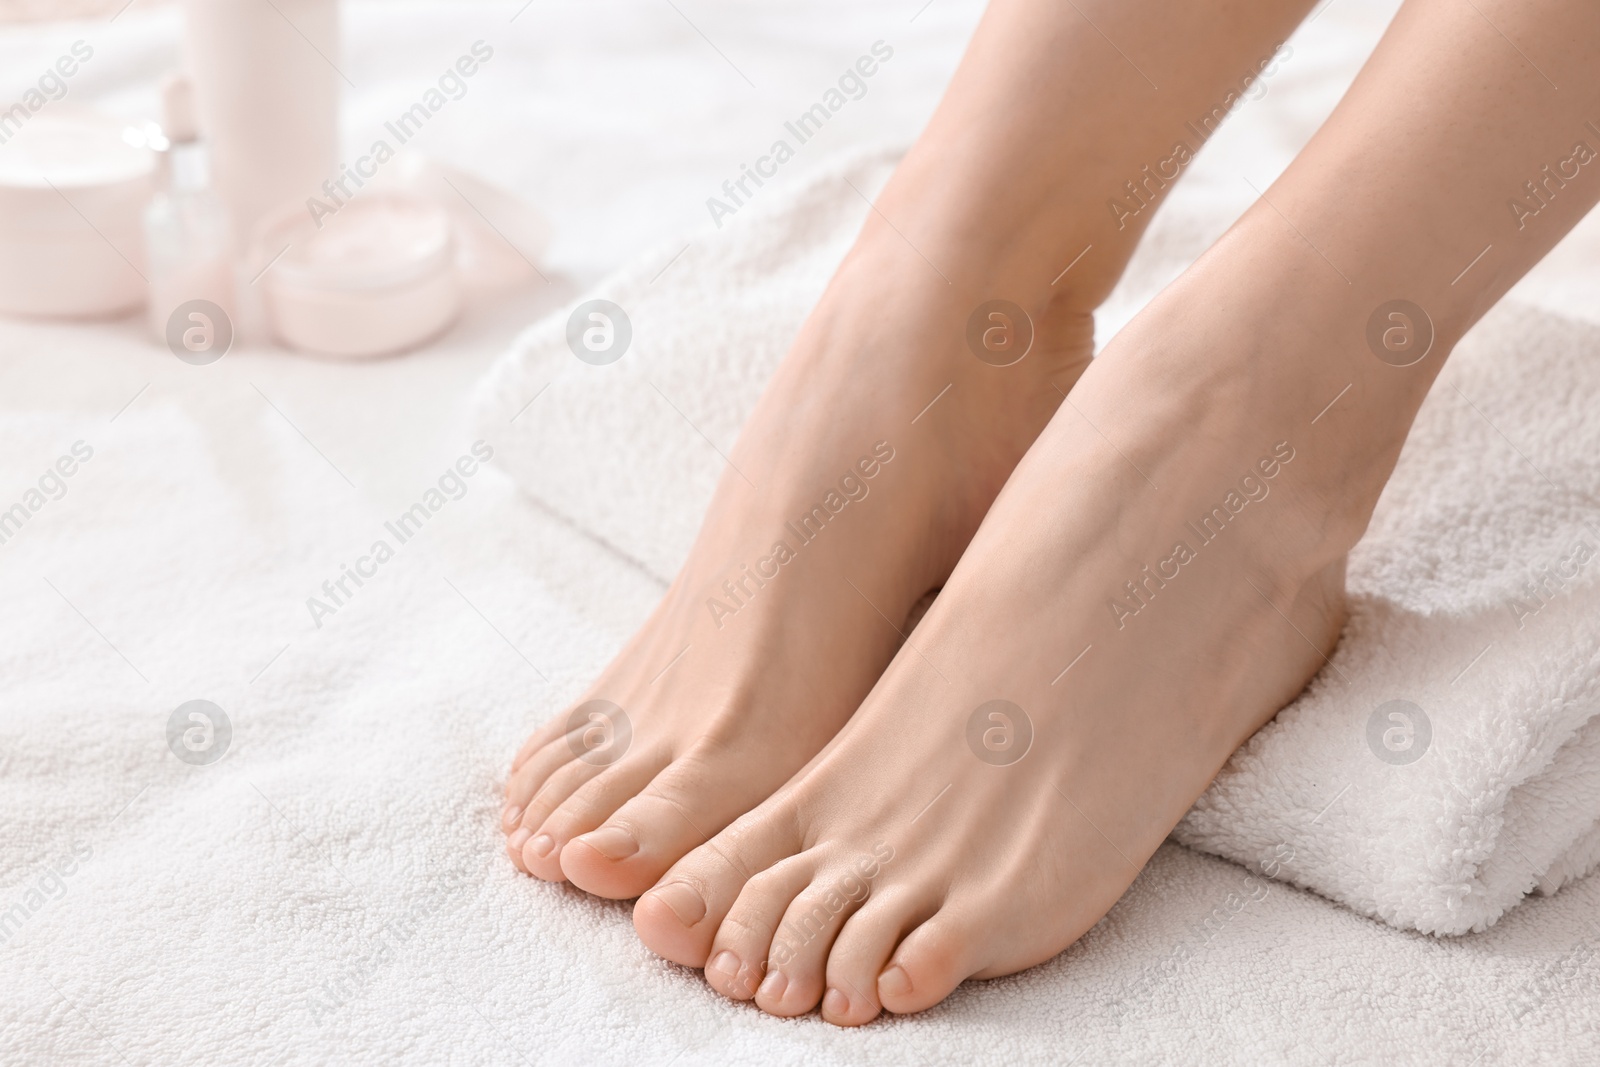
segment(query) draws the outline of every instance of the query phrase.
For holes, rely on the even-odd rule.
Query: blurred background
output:
[[[299,263],[303,244],[260,274],[287,238],[252,259],[253,228],[267,212],[229,209],[236,307],[216,295],[205,212],[183,198],[162,226],[147,203],[131,220],[105,224],[68,179],[12,175],[35,199],[0,207],[0,222],[55,214],[63,227],[77,226],[84,250],[132,283],[100,304],[38,315],[43,297],[64,288],[18,256],[15,299],[0,291],[0,350],[53,349],[49,364],[15,359],[2,368],[10,408],[60,404],[64,380],[82,401],[114,411],[145,382],[181,393],[192,385],[162,333],[177,305],[200,295],[224,306],[237,331],[212,380],[242,372],[281,381],[307,418],[348,443],[379,482],[405,454],[422,455],[448,422],[441,395],[462,395],[519,331],[632,259],[655,256],[664,267],[700,232],[714,231],[707,203],[875,40],[891,41],[896,58],[760,192],[765,200],[850,151],[908,143],[931,112],[982,7],[971,0],[906,3],[663,3],[387,2],[280,0],[275,5],[3,1],[0,11],[0,109],[21,102],[73,47],[92,51],[0,156],[16,160],[18,144],[91,111],[150,154],[147,200],[189,182],[181,137],[198,137],[203,189],[229,204],[228,160],[307,155],[301,173],[336,178],[382,139],[399,148],[391,127],[476,49],[493,56],[453,83],[440,108],[353,205],[382,185],[420,197],[426,211],[448,215],[456,292],[415,322],[400,322],[381,304],[362,321],[393,327],[364,351],[340,327],[355,310],[312,306],[330,288],[366,301],[400,253],[435,271],[429,219],[408,218],[407,243],[394,236],[394,211]],[[278,183],[290,227],[316,234],[306,200],[338,206],[323,189],[298,179]],[[185,12],[252,7],[259,24],[228,39],[226,24],[198,32]],[[278,76],[281,92],[259,82],[270,68],[264,35],[276,23],[274,42],[299,74]],[[57,274],[78,278],[66,291],[82,297],[81,270],[57,259]],[[310,146],[301,129],[336,131],[327,147]],[[105,242],[84,231],[79,217],[96,222]],[[187,94],[170,83],[181,72],[191,76]],[[342,265],[358,274],[322,284]],[[353,425],[381,419],[396,433]],[[325,232],[363,211],[339,212]],[[401,353],[402,361],[349,358]]]
[[[114,14],[121,4],[102,0],[0,0],[0,21],[39,21],[51,19],[75,19]],[[170,4],[174,0],[149,0],[154,5]]]

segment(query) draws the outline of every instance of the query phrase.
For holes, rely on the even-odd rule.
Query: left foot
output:
[[[1065,283],[1052,294],[1039,278],[1022,298],[1033,304],[1039,333],[1024,359],[1004,367],[981,362],[967,346],[964,327],[984,292],[940,277],[882,225],[858,240],[744,426],[687,562],[650,618],[577,704],[534,731],[512,766],[501,820],[510,859],[523,871],[611,898],[638,897],[684,854],[768,797],[819,751],[857,708],[895,652],[904,622],[916,602],[945,579],[1011,470],[1091,357],[1093,323]],[[966,267],[977,279],[987,278],[974,251]]]
[[[1363,438],[1340,420],[1309,421],[1346,380],[1336,361],[1268,357],[1304,351],[1317,310],[1285,316],[1273,273],[1228,283],[1226,301],[1208,290],[1226,267],[1169,289],[1091,367],[1011,478],[933,607],[850,723],[804,771],[761,806],[677,863],[634,909],[643,942],[669,960],[700,967],[718,991],[786,1017],[814,1009],[842,1026],[933,1006],[966,978],[1004,976],[1054,957],[1103,916],[1234,750],[1300,691],[1334,646],[1342,620],[1342,557],[1360,532],[1399,444],[1374,431]]]

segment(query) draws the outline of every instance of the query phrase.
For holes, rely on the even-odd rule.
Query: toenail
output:
[[[585,835],[579,839],[610,860],[621,860],[633,855],[639,851],[639,843],[632,833],[621,827],[605,827]]]
[[[912,985],[908,975],[899,964],[887,968],[880,976],[878,980],[878,988],[880,996],[897,997],[909,994],[912,990]]]
[[[786,976],[780,971],[775,970],[769,972],[759,988],[759,995],[763,998],[770,1001],[781,1001],[788,984]]]
[[[709,965],[708,970],[727,980],[735,978],[739,972],[740,962],[737,956],[730,950],[724,950],[715,956]]]
[[[682,882],[675,882],[651,891],[652,895],[668,906],[684,926],[693,926],[705,917],[706,907],[704,900],[694,889]]]
[[[827,1014],[837,1017],[844,1017],[849,1014],[850,1004],[848,999],[838,988],[831,988],[826,991],[822,1004],[823,1009]]]
[[[518,829],[509,836],[508,843],[509,847],[514,851],[520,852],[523,846],[532,835],[532,831],[524,827]]]
[[[507,827],[514,826],[522,814],[523,808],[515,805],[508,805],[504,810],[502,818],[503,824]]]
[[[531,846],[536,856],[543,858],[547,857],[553,850],[555,846],[554,838],[548,834],[541,834],[531,840]]]

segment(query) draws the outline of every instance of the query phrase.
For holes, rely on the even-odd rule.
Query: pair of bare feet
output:
[[[1039,337],[1023,360],[1003,368],[976,358],[963,340],[969,303],[935,277],[861,316],[858,279],[884,276],[879,251],[864,245],[853,253],[754,412],[732,458],[742,476],[725,477],[688,562],[652,616],[577,706],[539,729],[518,753],[505,798],[509,854],[523,871],[613,898],[639,897],[634,923],[645,944],[668,959],[703,968],[714,989],[782,1016],[815,1010],[842,1025],[935,1005],[966,978],[1007,974],[1053,957],[1103,916],[1234,748],[1301,688],[1337,635],[1340,585],[1316,490],[1329,475],[1311,419],[1336,391],[1276,396],[1253,380],[1254,323],[1213,312],[1204,285],[1163,299],[1090,366],[1091,320],[1067,295],[1025,294]],[[631,737],[623,749],[584,705],[598,699],[624,709]],[[925,592],[944,588],[907,639],[907,615]]]
[[[647,947],[704,972],[717,991],[785,1017],[814,1010],[843,1026],[935,1005],[966,978],[1007,975],[1056,955],[1104,915],[1232,752],[1299,691],[1331,651],[1341,625],[1343,558],[1362,533],[1427,388],[1458,337],[1598,199],[1600,181],[1572,179],[1528,227],[1500,204],[1582,127],[1584,92],[1545,99],[1551,79],[1599,90],[1600,17],[1582,0],[1462,8],[1439,0],[1409,0],[1335,115],[1263,199],[1091,361],[1092,321],[1167,185],[1151,169],[1309,9],[1272,0],[1176,7],[1115,0],[994,0],[939,111],[878,202],[865,229],[748,421],[689,559],[654,613],[578,704],[536,731],[515,758],[502,817],[511,859],[525,872],[635,904],[634,925]],[[981,360],[966,342],[969,316],[995,298],[1024,308],[1037,336],[1021,361]],[[1371,346],[1403,297],[1405,359]],[[1105,210],[1132,175],[1143,191],[1137,215]],[[907,637],[908,614],[931,589],[940,595]],[[1525,70],[1524,51],[1538,55],[1543,82]]]

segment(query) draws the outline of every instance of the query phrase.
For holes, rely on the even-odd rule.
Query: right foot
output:
[[[785,1017],[821,1007],[824,1019],[844,1026],[932,1006],[968,977],[1009,975],[1059,953],[1106,913],[1232,752],[1299,691],[1330,654],[1342,620],[1342,556],[1359,536],[1399,448],[1395,420],[1380,415],[1391,367],[1340,358],[1367,311],[1294,290],[1304,249],[1256,239],[1202,260],[1118,335],[1017,469],[927,616],[845,729],[805,769],[759,807],[683,859],[634,907],[635,927],[647,946],[677,963],[703,967],[716,990]],[[1355,401],[1316,426],[1312,422],[1350,373]]]
[[[985,282],[944,281],[898,237],[873,220],[783,361],[742,433],[687,562],[649,619],[578,703],[535,730],[513,762],[503,815],[508,853],[518,868],[546,880],[568,880],[603,897],[628,898],[644,892],[676,861],[774,792],[824,746],[854,712],[896,651],[911,608],[947,576],[1009,473],[1090,360],[1094,332],[1087,308],[1045,283],[1012,294],[989,289],[1004,272],[967,271]],[[1022,361],[1002,368],[978,360],[965,344],[966,320],[974,307],[993,296],[1006,296],[1029,309],[1038,332]],[[627,726],[605,705],[582,707],[597,699],[625,710]]]

